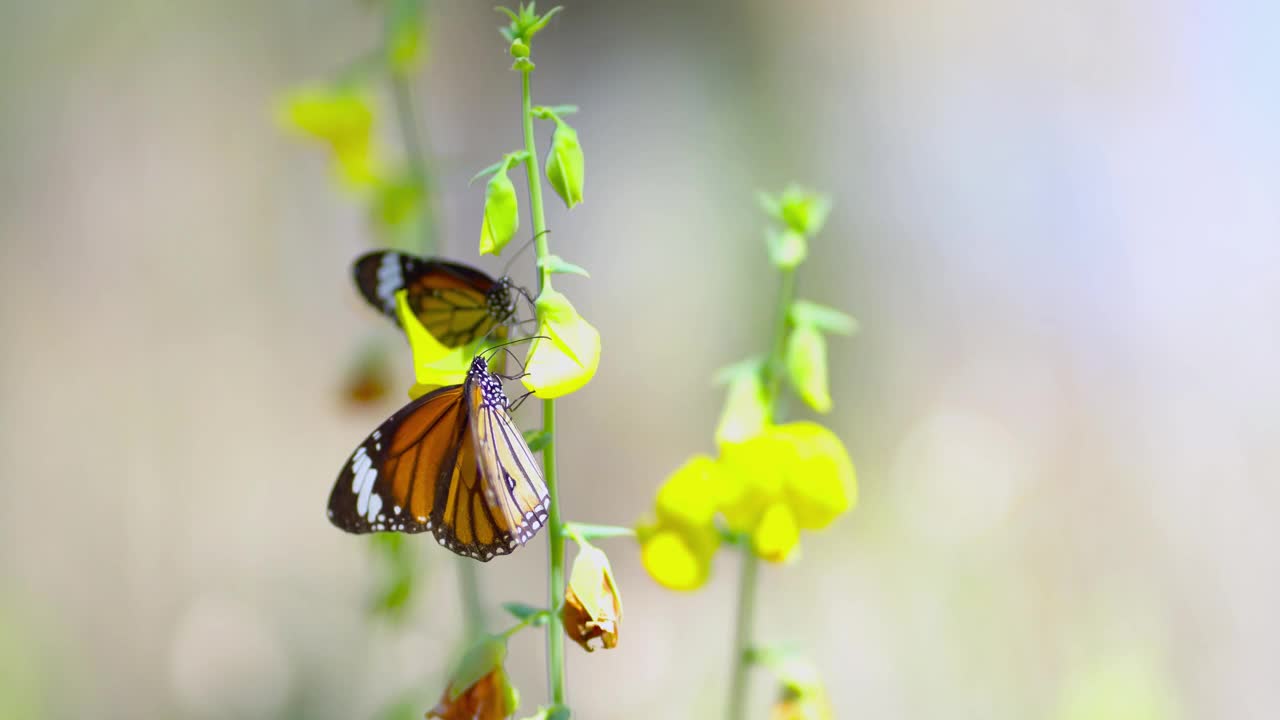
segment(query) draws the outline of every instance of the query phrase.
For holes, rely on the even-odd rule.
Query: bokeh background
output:
[[[1178,2],[577,2],[536,39],[536,101],[575,103],[588,166],[585,204],[571,213],[551,202],[555,251],[593,273],[557,282],[604,335],[604,358],[594,383],[561,404],[562,503],[570,519],[628,525],[649,508],[654,487],[691,453],[710,451],[721,395],[709,376],[765,343],[773,290],[754,193],[796,180],[831,193],[836,207],[803,272],[801,295],[854,312],[863,332],[831,343],[835,411],[826,421],[844,438],[860,470],[861,505],[830,531],[806,538],[800,563],[764,569],[757,636],[803,647],[825,673],[837,718],[1273,718],[1280,709],[1280,555],[1277,551],[1280,323],[1280,96],[1277,4]],[[286,89],[323,77],[376,42],[380,20],[370,6],[346,0],[68,2],[0,5],[0,458],[0,716],[19,718],[365,718],[407,693],[434,702],[461,631],[453,558],[423,539],[424,584],[406,625],[371,622],[364,610],[375,574],[368,544],[330,528],[323,504],[346,454],[398,402],[410,371],[399,357],[393,397],[360,411],[343,404],[340,385],[359,344],[395,334],[352,293],[347,264],[373,241],[364,213],[335,186],[325,154],[280,132],[271,108]],[[631,542],[609,543],[627,609],[620,648],[591,656],[569,647],[570,694],[579,718],[718,717],[726,684],[736,562],[722,553],[711,585],[695,595],[664,592],[645,575]],[[519,142],[518,87],[488,3],[436,0],[430,13],[430,63],[414,87],[438,171],[445,254],[474,262],[483,189],[466,179]],[[480,567],[489,599],[543,602],[545,545]],[[515,639],[510,664],[529,711],[544,697],[541,636]],[[755,717],[764,717],[775,689],[764,671],[754,674]]]

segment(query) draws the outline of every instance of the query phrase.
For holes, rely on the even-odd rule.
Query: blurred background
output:
[[[1280,710],[1280,560],[1273,516],[1279,501],[1280,113],[1275,3],[1087,2],[565,2],[567,8],[535,42],[535,102],[574,103],[588,169],[584,204],[571,213],[549,200],[554,251],[593,273],[556,281],[603,334],[604,356],[594,383],[561,403],[562,504],[569,519],[627,525],[649,510],[656,485],[692,453],[709,451],[722,396],[710,375],[766,343],[774,290],[755,193],[797,181],[831,193],[835,210],[802,271],[801,296],[853,312],[863,332],[830,344],[835,412],[824,420],[844,439],[860,471],[860,506],[829,531],[807,537],[798,564],[763,568],[757,638],[803,647],[823,671],[837,718],[1273,718]],[[363,210],[336,185],[325,153],[282,132],[272,110],[288,89],[327,77],[378,42],[378,8],[349,0],[100,3],[72,0],[0,7],[0,457],[0,716],[19,718],[367,718],[401,696],[428,708],[443,686],[461,628],[454,558],[420,537],[422,581],[404,624],[370,620],[366,607],[378,572],[367,543],[329,527],[323,503],[348,452],[403,399],[411,374],[392,328],[358,300],[349,280],[350,259],[377,243]],[[569,647],[570,696],[578,718],[718,717],[727,681],[736,558],[722,552],[711,585],[696,594],[669,593],[647,578],[632,542],[608,541],[627,607],[619,649],[590,655]],[[489,3],[436,0],[429,11],[429,62],[413,84],[436,170],[443,254],[474,263],[484,186],[466,184],[473,173],[519,145],[518,84]],[[478,568],[498,626],[500,600],[545,603],[545,543]],[[390,396],[354,409],[342,392],[356,353],[368,341],[395,349]],[[510,667],[528,713],[545,698],[541,635],[526,632],[512,642]],[[777,688],[763,670],[754,675],[753,704],[762,719]],[[527,258],[514,272],[533,285]]]

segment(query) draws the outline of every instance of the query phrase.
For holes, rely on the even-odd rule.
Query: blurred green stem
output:
[[[486,622],[484,605],[480,588],[479,579],[474,561],[467,558],[457,558],[457,563],[460,592],[465,621],[466,645],[468,646],[486,632]]]
[[[752,644],[751,631],[753,622],[759,560],[751,550],[749,537],[739,542],[742,559],[737,600],[737,615],[732,658],[732,677],[726,717],[730,720],[743,720],[748,689],[749,653]]]
[[[751,663],[750,652],[753,644],[752,633],[756,596],[759,560],[753,551],[750,536],[740,536],[735,540],[742,557],[737,600],[737,615],[732,660],[732,673],[726,715],[727,720],[741,720],[745,719],[748,690],[748,675]],[[784,371],[789,312],[796,293],[796,271],[792,268],[783,270],[781,274],[769,355],[765,366],[768,410],[771,422],[777,422],[777,400]]]
[[[412,90],[408,77],[405,73],[391,70],[391,84],[396,107],[398,123],[407,157],[411,178],[416,188],[422,214],[420,226],[419,244],[416,250],[420,255],[434,255],[437,250],[436,235],[437,231],[434,207],[434,180],[426,159],[424,139],[417,123]]]
[[[767,399],[771,421],[778,421],[774,416],[782,377],[785,371],[785,355],[789,312],[794,299],[796,287],[796,270],[793,268],[782,270],[770,353],[766,369],[766,384],[768,395]]]
[[[549,598],[550,620],[547,624],[548,683],[551,702],[557,705],[566,705],[564,669],[564,634],[561,610],[563,604],[565,531],[561,518],[558,495],[555,451],[558,440],[555,429],[555,404],[553,400],[543,400],[543,429],[551,439],[542,450],[544,477],[549,496],[548,534],[549,538]],[[535,251],[539,261],[550,255],[542,196],[541,179],[534,132],[531,93],[531,69],[525,69],[521,71],[522,83],[522,116],[525,147],[528,156],[525,160],[529,198],[535,239]],[[539,291],[548,286],[551,280],[550,266],[539,265]]]

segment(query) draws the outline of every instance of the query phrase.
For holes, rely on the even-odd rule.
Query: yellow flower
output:
[[[506,644],[500,638],[492,637],[483,640],[470,650],[463,659],[437,705],[426,714],[426,718],[437,718],[441,720],[504,720],[513,714],[518,704],[518,694],[508,681],[503,666],[506,654]]]
[[[745,442],[725,444],[719,464],[723,479],[721,510],[730,528],[738,532],[750,533],[754,551],[761,557],[775,562],[789,559],[798,547],[800,529],[820,529],[851,508],[856,501],[856,477],[853,465],[839,438],[822,426],[810,421],[765,427],[764,432]]]
[[[473,348],[463,347],[451,349],[442,344],[426,330],[408,304],[406,290],[396,292],[397,315],[409,341],[413,354],[416,383],[410,391],[410,397],[416,398],[438,387],[459,384],[464,379],[473,354]]]
[[[655,580],[666,587],[677,590],[692,590],[704,584],[710,576],[712,558],[721,543],[714,519],[722,492],[721,479],[714,460],[703,454],[691,459],[673,473],[659,490],[656,503],[656,520],[637,527],[637,536],[642,548],[642,561],[646,569]]]
[[[598,368],[600,351],[600,339],[598,331],[580,315],[566,297],[548,285],[542,290],[535,303],[538,320],[537,338],[533,342],[528,355],[523,383],[536,396],[543,399],[557,398],[575,391],[590,381]]]
[[[771,720],[831,720],[833,716],[824,691],[819,690],[811,693],[801,694],[785,691],[774,706],[771,713]]]
[[[609,649],[617,646],[619,625],[622,613],[622,605],[607,556],[602,550],[589,544],[583,544],[574,562],[569,583],[566,590],[562,616],[566,633],[585,650],[591,652],[594,648],[589,642],[598,638],[604,648]]]

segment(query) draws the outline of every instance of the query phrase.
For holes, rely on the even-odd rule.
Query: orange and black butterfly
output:
[[[328,515],[332,524],[350,533],[431,531],[440,544],[458,554],[486,561],[497,555],[507,554],[533,537],[546,521],[550,499],[538,462],[508,413],[509,405],[499,376],[489,371],[484,357],[475,357],[462,384],[440,388],[409,403],[386,420],[355,451],[340,474],[329,498]]]
[[[442,344],[450,348],[460,347],[485,336],[496,326],[509,324],[515,316],[518,290],[506,275],[496,280],[483,272],[465,265],[434,259],[427,259],[393,251],[375,251],[359,257],[352,267],[357,287],[368,302],[398,323],[395,295],[400,289],[406,290],[408,306],[428,331]]]

